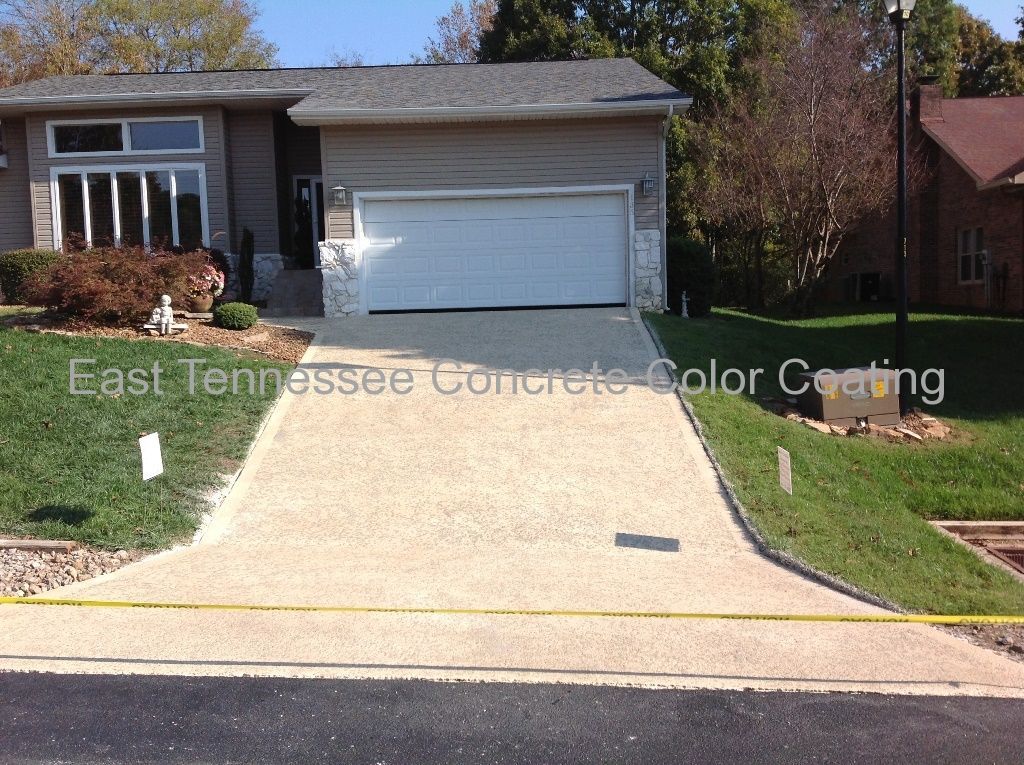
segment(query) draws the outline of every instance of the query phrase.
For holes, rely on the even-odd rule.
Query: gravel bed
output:
[[[69,584],[90,579],[103,574],[112,572],[141,558],[141,553],[127,550],[109,551],[78,548],[70,552],[29,551],[14,549],[0,549],[0,597],[21,597],[35,595]]]
[[[1024,625],[959,625],[946,627],[947,631],[974,644],[1000,653],[1007,657],[1020,662],[1024,662]]]

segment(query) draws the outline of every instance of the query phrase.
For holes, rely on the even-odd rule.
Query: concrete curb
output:
[[[706,437],[704,430],[692,407],[678,387],[675,392],[680,405],[694,429],[715,472],[720,486],[741,526],[762,555],[804,577],[868,604],[901,614],[908,612],[895,604],[830,574],[819,570],[790,554],[771,547],[762,535],[738,496]],[[671,358],[646,314],[641,314],[641,320],[662,359]]]

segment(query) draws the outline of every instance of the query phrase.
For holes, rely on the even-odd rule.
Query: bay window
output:
[[[84,246],[143,246],[161,248],[178,246],[190,251],[210,244],[204,165],[176,165],[104,166],[73,168],[58,167],[51,170],[51,196],[53,203],[54,240],[64,248]]]

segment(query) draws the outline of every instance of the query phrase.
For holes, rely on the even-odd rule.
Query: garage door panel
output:
[[[487,307],[626,301],[626,220],[621,194],[575,194],[560,196],[453,199],[368,200],[363,207],[363,262],[369,311],[426,308]]]
[[[616,216],[622,213],[622,197],[616,194],[559,194],[539,196],[417,199],[377,201],[367,202],[363,222],[372,223],[459,221],[493,221],[515,219],[565,218],[578,216],[591,217],[597,215]],[[501,205],[494,205],[495,199],[500,199]]]

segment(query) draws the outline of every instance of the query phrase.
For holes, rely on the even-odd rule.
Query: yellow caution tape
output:
[[[102,608],[132,608],[219,611],[268,611],[291,612],[471,615],[678,619],[695,620],[733,620],[868,623],[913,623],[951,625],[962,624],[1024,624],[1024,615],[957,615],[883,614],[768,614],[571,610],[502,609],[494,608],[439,608],[417,607],[281,605],[154,602],[87,600],[32,597],[0,597],[0,605],[70,606]]]

